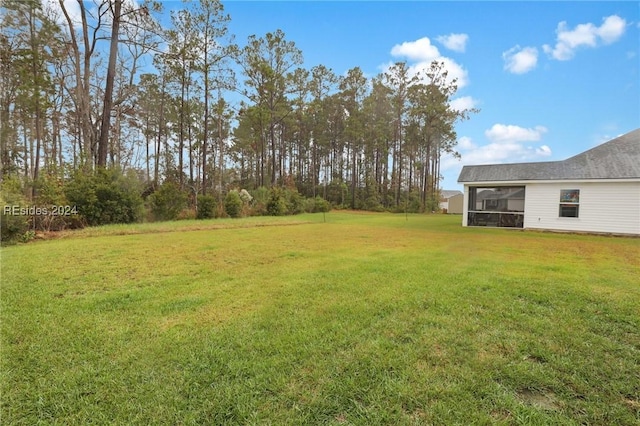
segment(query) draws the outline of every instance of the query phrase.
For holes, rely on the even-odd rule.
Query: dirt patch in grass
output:
[[[517,392],[518,399],[524,403],[530,405],[549,411],[557,411],[561,408],[555,395],[553,392],[536,390],[537,389],[522,389]]]
[[[640,414],[640,401],[630,398],[625,398],[624,401],[625,405],[631,409],[631,411],[637,414]]]
[[[531,355],[526,355],[524,358],[525,361],[527,361],[538,364],[543,364],[547,363],[547,362],[546,358],[540,355],[536,355],[530,354]]]
[[[512,416],[510,412],[508,410],[504,409],[495,409],[497,410],[493,410],[490,414],[492,419],[498,422],[507,422],[512,420]]]

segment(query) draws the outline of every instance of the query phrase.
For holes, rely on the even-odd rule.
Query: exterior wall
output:
[[[610,181],[606,182],[578,182],[530,183],[526,185],[524,228],[590,232],[596,232],[640,235],[640,182],[621,182]],[[571,218],[559,217],[560,191],[564,189],[580,189],[579,218]]]
[[[459,194],[452,197],[448,200],[448,210],[447,210],[449,214],[462,214],[463,212],[463,206],[464,196],[463,194]]]

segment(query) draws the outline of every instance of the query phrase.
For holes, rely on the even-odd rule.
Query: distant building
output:
[[[453,196],[449,198],[448,205],[448,213],[451,214],[462,214],[463,212],[464,195],[461,191],[461,193]]]
[[[464,166],[457,180],[464,185],[463,226],[487,226],[621,234],[640,235],[640,128],[563,161],[469,166]]]
[[[440,195],[439,208],[444,212],[462,214],[462,202],[455,203],[455,197],[463,197],[463,193],[458,190],[441,190]],[[452,204],[452,199],[454,199],[454,201]],[[455,209],[457,211],[451,211]]]

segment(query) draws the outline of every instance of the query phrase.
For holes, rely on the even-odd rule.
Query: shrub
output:
[[[426,212],[435,212],[440,210],[439,199],[438,197],[432,194],[431,196],[427,197],[426,204],[425,208]]]
[[[317,196],[313,199],[314,203],[314,212],[327,212],[331,210],[331,204],[326,200],[318,196]]]
[[[125,176],[117,169],[98,169],[94,174],[88,175],[80,171],[64,186],[64,193],[69,203],[76,206],[78,212],[86,221],[87,225],[99,225],[117,223],[131,223],[140,220],[143,215],[143,202],[140,195],[141,187],[136,177],[132,175]]]
[[[419,192],[410,192],[412,193],[402,195],[401,200],[403,207],[407,212],[412,213],[418,213],[422,212],[422,206],[421,197]]]
[[[32,217],[34,229],[42,231],[58,231],[69,228],[74,229],[85,227],[83,217],[77,214],[77,206],[71,204],[65,194],[65,186],[62,178],[54,174],[41,175],[34,185],[37,195],[35,203],[38,206],[55,209],[58,214],[42,215],[37,215]]]
[[[247,216],[255,215],[254,206],[254,198],[246,189],[242,189],[239,191],[239,195],[243,203],[242,213],[242,217]]]
[[[13,215],[13,207],[23,208],[27,207],[26,201],[20,192],[16,191],[15,188],[9,188],[9,185],[3,186],[3,190],[0,194],[0,202],[2,210],[0,212],[0,241],[3,246],[19,242],[24,242],[32,237],[33,233],[29,231],[29,225],[28,216],[19,214]]]
[[[213,196],[199,195],[197,198],[197,210],[196,219],[210,219],[215,217],[216,211],[216,201]]]
[[[309,198],[305,200],[305,211],[309,213],[327,212],[331,210],[331,204],[319,196],[314,197],[316,198]]]
[[[377,194],[372,194],[365,199],[362,207],[365,210],[371,211],[380,212],[384,211],[384,207],[382,205],[380,200],[380,196]]]
[[[238,190],[233,190],[228,192],[225,198],[225,210],[227,215],[233,218],[241,217],[243,205],[242,199],[241,199]]]
[[[196,219],[196,213],[195,209],[191,208],[186,208],[181,210],[178,214],[176,218],[176,220],[191,220]]]
[[[270,196],[267,202],[266,207],[266,211],[268,215],[273,216],[281,216],[286,214],[288,210],[288,206],[283,193],[284,192],[281,188],[273,187],[270,191]]]
[[[315,211],[315,199],[313,198],[306,198],[304,204],[304,211],[307,213],[314,213]]]
[[[334,205],[339,205],[344,206],[348,201],[348,188],[346,184],[337,182],[331,182],[326,188],[326,199]]]
[[[169,182],[164,182],[149,198],[151,211],[155,220],[173,220],[177,219],[181,211],[187,207],[187,194],[180,190],[180,189],[175,183]]]
[[[244,204],[249,204],[252,202],[253,198],[246,189],[243,189],[239,191],[239,195]]]
[[[269,189],[265,187],[261,186],[251,192],[250,194],[253,198],[253,202],[259,203],[260,202],[264,203],[266,205],[269,199],[270,193]]]
[[[286,204],[287,210],[289,214],[296,214],[303,213],[305,209],[305,200],[303,196],[295,189],[285,189]]]
[[[260,187],[255,190],[251,191],[251,196],[253,197],[251,205],[252,207],[250,213],[253,216],[261,216],[267,214],[266,206],[269,200],[269,196],[270,192],[266,187]]]

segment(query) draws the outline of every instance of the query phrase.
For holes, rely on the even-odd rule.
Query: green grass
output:
[[[460,227],[460,216],[333,213],[322,215],[105,227],[69,234],[64,238],[2,248],[1,327],[2,424],[296,424],[412,425],[431,424],[633,425],[640,424],[640,239]]]

